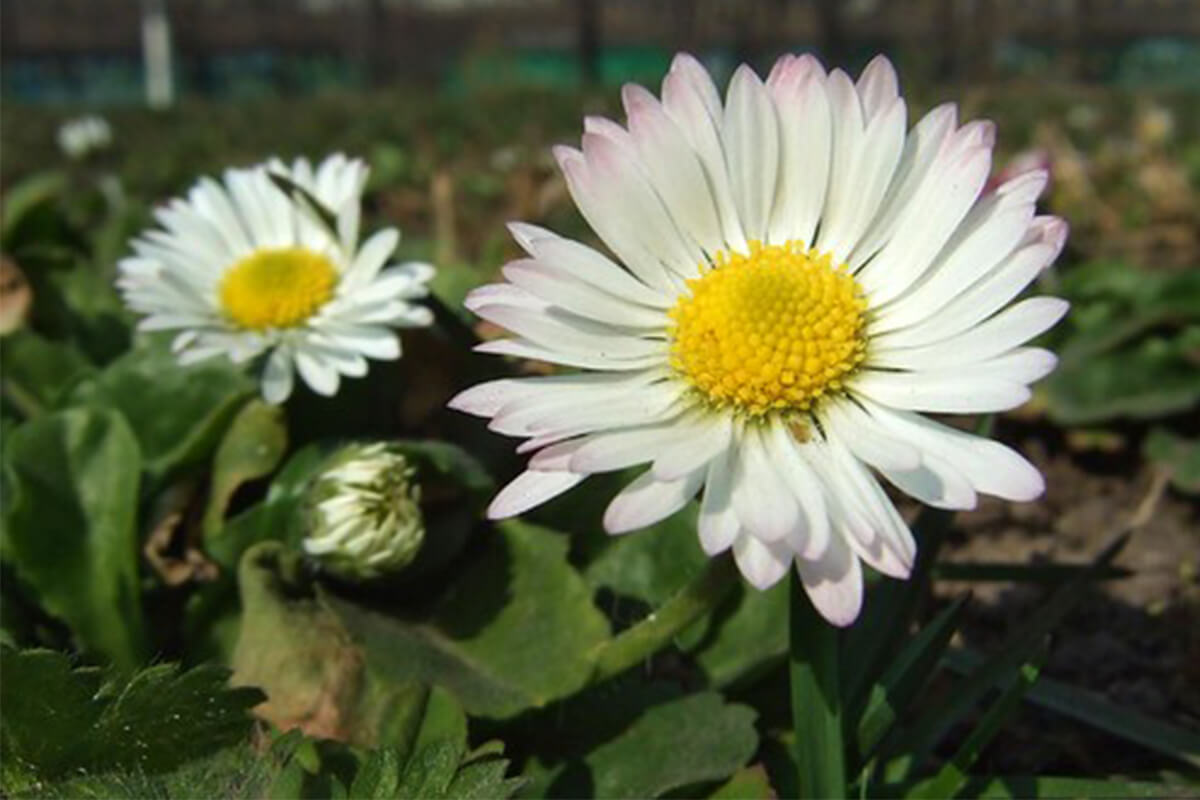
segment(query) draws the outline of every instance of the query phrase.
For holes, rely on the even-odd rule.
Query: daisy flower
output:
[[[649,464],[608,506],[603,525],[614,535],[648,526],[677,511],[701,492],[698,538],[709,555],[730,549],[746,581],[761,589],[774,585],[793,563],[814,606],[834,625],[851,624],[862,606],[862,562],[889,576],[905,578],[917,549],[908,527],[886,495],[879,477],[931,507],[971,509],[980,493],[1013,500],[1032,500],[1045,488],[1039,472],[1012,449],[928,419],[923,413],[984,413],[1012,409],[1030,398],[1028,386],[1054,368],[1053,354],[1023,345],[1062,318],[1068,304],[1045,296],[1011,302],[1059,254],[1067,231],[1063,221],[1034,213],[1047,174],[1032,170],[985,194],[995,134],[991,122],[958,124],[955,105],[940,105],[907,131],[907,112],[891,63],[879,56],[855,80],[806,56],[781,58],[765,82],[745,65],[735,72],[724,101],[698,61],[680,54],[663,81],[661,100],[637,85],[622,90],[627,126],[602,118],[586,118],[581,149],[559,147],[554,151],[577,207],[617,260],[531,224],[512,224],[511,231],[528,256],[504,267],[506,283],[478,288],[467,301],[474,313],[516,334],[477,349],[577,368],[579,373],[491,381],[466,390],[450,401],[453,408],[490,419],[493,431],[528,439],[518,449],[532,454],[527,470],[500,491],[488,510],[496,518],[519,514],[566,491],[591,474]]]
[[[107,120],[97,115],[86,115],[63,122],[57,132],[57,139],[60,149],[69,157],[76,160],[81,160],[93,153],[107,148],[112,142],[112,129]]]
[[[386,266],[400,238],[397,229],[381,229],[359,247],[360,202],[368,171],[364,162],[333,154],[315,168],[302,158],[289,167],[276,160],[247,169],[228,169],[222,182],[202,177],[184,199],[175,199],[155,213],[161,229],[147,231],[131,243],[135,255],[120,261],[118,285],[129,308],[144,315],[140,330],[179,330],[172,346],[183,364],[223,354],[238,364],[266,353],[261,389],[267,402],[280,403],[292,393],[294,368],[313,391],[326,396],[336,394],[341,376],[360,377],[367,373],[367,359],[399,359],[402,347],[394,328],[430,325],[432,312],[411,302],[427,295],[425,284],[435,272],[429,264],[413,263]],[[337,231],[330,229],[308,205],[288,195],[271,180],[271,173],[287,177],[333,214]]]

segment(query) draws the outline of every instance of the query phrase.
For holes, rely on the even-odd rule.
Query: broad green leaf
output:
[[[1200,327],[1192,327],[1171,338],[1156,336],[1139,340],[1125,348],[1096,355],[1074,363],[1064,362],[1043,385],[1052,418],[1062,425],[1086,425],[1117,418],[1148,419],[1187,411],[1200,403],[1200,373],[1190,359],[1200,341]]]
[[[778,796],[771,786],[766,770],[761,764],[740,769],[724,784],[709,795],[710,800],[772,800]]]
[[[982,751],[992,740],[1016,710],[1022,699],[1036,681],[1048,651],[1048,640],[1032,663],[1024,664],[1015,671],[1002,691],[1000,696],[987,710],[962,742],[955,753],[930,781],[911,791],[909,797],[951,798],[956,796],[968,780],[968,770],[972,767]]]
[[[148,651],[141,604],[136,523],[140,456],[137,442],[121,415],[103,410],[74,409],[38,417],[17,429],[5,442],[5,459],[13,489],[5,514],[3,556],[34,590],[46,611],[67,623],[86,649],[103,655],[120,667],[130,668],[143,662]]]
[[[1030,702],[1102,730],[1111,735],[1142,746],[1200,768],[1200,734],[1182,727],[1149,717],[1131,709],[1123,708],[1093,692],[1042,676],[1026,695]],[[976,670],[985,660],[981,654],[967,649],[953,649],[946,654],[945,663],[951,670],[963,674]]]
[[[968,598],[964,597],[942,611],[901,649],[880,679],[872,688],[864,711],[858,716],[856,749],[861,757],[869,756],[932,675],[935,667],[944,652],[957,628]]]
[[[1143,451],[1148,459],[1160,465],[1169,471],[1172,484],[1179,490],[1193,494],[1200,493],[1200,439],[1176,435],[1164,428],[1159,427],[1152,430],[1144,442]]]
[[[256,399],[245,404],[234,418],[216,450],[212,473],[210,496],[204,519],[205,536],[210,536],[218,531],[229,503],[238,487],[244,483],[269,474],[280,463],[287,446],[287,433],[281,409]]]
[[[638,535],[617,537],[587,565],[584,574],[590,585],[606,588],[619,595],[638,599],[656,608],[677,592],[704,569],[708,558],[700,547],[696,531],[698,504],[692,502],[687,508]]]
[[[217,445],[233,415],[255,391],[252,381],[224,359],[214,359],[191,366],[180,366],[171,354],[158,347],[148,346],[130,352],[107,367],[90,380],[80,383],[71,394],[70,402],[117,410],[129,420],[141,446],[145,469],[155,481],[176,470],[205,460]]]
[[[25,418],[55,408],[64,394],[79,380],[94,372],[95,368],[78,349],[68,343],[46,339],[28,330],[20,330],[0,339],[0,360],[3,364],[3,372],[0,378],[6,405],[15,406]]]
[[[18,651],[0,647],[0,665],[5,679],[0,685],[0,720],[5,748],[3,777],[6,790],[17,791],[43,781],[51,781],[82,773],[125,769],[152,773],[170,770],[187,760],[211,753],[246,738],[251,723],[247,710],[264,698],[256,689],[228,689],[226,669],[209,665],[182,672],[173,665],[156,665],[126,678],[103,677],[97,669],[72,670],[65,655],[45,650]]]
[[[607,622],[591,602],[589,588],[566,561],[567,540],[562,535],[524,523],[512,522],[498,526],[479,558],[466,567],[448,587],[427,618],[404,620],[354,605],[330,595],[327,601],[364,648],[372,671],[385,681],[400,683],[410,680],[441,685],[455,694],[469,714],[503,719],[575,692],[587,682],[592,670],[591,652],[609,636]]]
[[[52,209],[55,200],[60,193],[64,191],[66,184],[66,174],[56,171],[35,174],[6,190],[4,200],[2,221],[0,221],[0,239],[5,250],[11,252],[28,238],[22,230],[34,214],[40,210]]]
[[[788,591],[783,582],[766,591],[760,591],[739,581],[732,594],[714,614],[706,632],[690,651],[712,687],[722,687],[753,678],[785,655],[788,647],[787,630]]]
[[[746,706],[726,704],[718,693],[704,692],[650,708],[620,735],[595,749],[582,760],[590,774],[595,798],[658,797],[671,790],[694,784],[725,779],[745,764],[757,749],[758,739],[754,726],[755,713]]]

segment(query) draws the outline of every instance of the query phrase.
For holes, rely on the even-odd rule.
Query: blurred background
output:
[[[1038,166],[1052,173],[1044,209],[1067,219],[1073,230],[1065,253],[1039,287],[1071,299],[1073,313],[1047,339],[1062,361],[1028,406],[997,420],[996,435],[1030,456],[1047,475],[1047,497],[1028,505],[989,503],[963,517],[950,558],[1004,564],[1088,558],[1122,526],[1138,527],[1120,562],[1131,575],[1104,584],[1063,633],[1048,674],[1103,692],[1121,704],[1192,726],[1200,724],[1200,521],[1195,500],[1200,480],[1200,0],[295,0],[0,0],[0,194],[4,200],[0,328],[7,332],[24,325],[51,339],[76,341],[90,360],[103,364],[128,348],[130,321],[111,289],[113,266],[156,206],[201,176],[275,156],[320,158],[337,149],[369,160],[368,227],[395,223],[405,232],[401,255],[437,263],[436,295],[450,309],[516,253],[502,224],[522,218],[580,238],[588,235],[549,156],[550,144],[578,141],[584,113],[619,116],[619,85],[629,80],[656,88],[677,49],[696,53],[722,83],[740,61],[765,72],[780,52],[807,51],[855,73],[878,51],[896,61],[913,120],[939,102],[957,101],[962,119],[990,117],[999,125],[996,179]],[[1091,774],[1138,768],[1137,753],[1056,727],[1050,738],[1031,715],[1019,743],[1045,739],[1040,747],[1002,748],[1003,770],[1031,772],[1055,757]],[[992,644],[1034,606],[1045,586],[1010,582],[1001,571],[973,573],[977,604],[968,638]],[[420,373],[402,400],[415,428],[465,382],[462,348],[403,362]],[[19,339],[5,339],[5,401],[13,404],[19,360]],[[964,585],[942,580],[938,590],[959,592]]]

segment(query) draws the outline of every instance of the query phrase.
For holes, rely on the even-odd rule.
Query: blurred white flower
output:
[[[61,150],[70,158],[80,160],[95,152],[108,147],[112,141],[112,129],[107,120],[96,115],[86,115],[65,122],[58,129],[57,140]]]
[[[578,368],[580,373],[491,381],[467,390],[450,401],[453,408],[490,419],[493,431],[528,439],[518,450],[533,453],[527,470],[499,492],[488,510],[493,519],[519,514],[569,490],[591,474],[651,463],[607,508],[603,525],[614,534],[640,529],[675,513],[703,489],[698,534],[709,555],[730,549],[744,577],[758,589],[772,586],[794,565],[815,607],[833,624],[848,625],[859,614],[863,585],[860,560],[889,576],[908,576],[917,544],[873,472],[929,506],[972,509],[979,493],[1026,501],[1043,492],[1043,477],[1024,458],[1001,444],[936,423],[921,413],[988,413],[1017,407],[1057,362],[1052,352],[1023,345],[1060,320],[1068,304],[1046,296],[1012,302],[1058,254],[1068,233],[1063,220],[1035,215],[1047,173],[1032,169],[985,194],[995,130],[986,120],[959,125],[954,104],[936,107],[906,133],[907,111],[892,64],[877,57],[856,81],[839,69],[828,72],[811,56],[781,58],[765,82],[744,65],[735,74],[724,100],[699,62],[679,55],[664,80],[661,100],[639,86],[625,86],[626,127],[596,116],[585,119],[581,150],[560,146],[557,158],[580,212],[618,260],[531,224],[510,227],[527,256],[504,267],[507,282],[476,289],[466,303],[477,315],[514,333],[514,338],[485,342],[478,350]]]
[[[411,562],[419,550],[425,535],[424,521],[420,507],[420,488],[413,480],[416,471],[402,454],[381,443],[365,445],[350,445],[333,458],[329,467],[319,475],[309,490],[312,503],[311,526],[303,544],[304,550],[333,572],[348,579],[367,580],[398,570]]]
[[[140,330],[179,330],[172,347],[185,364],[221,354],[239,363],[267,353],[261,389],[267,402],[280,403],[293,391],[293,367],[315,392],[329,396],[337,392],[341,376],[360,377],[367,373],[367,358],[389,360],[401,357],[401,343],[393,328],[430,325],[432,312],[411,302],[425,296],[434,267],[419,262],[386,265],[400,239],[397,229],[383,229],[358,246],[361,195],[369,171],[363,161],[332,155],[315,168],[302,158],[289,167],[276,160],[247,169],[228,169],[222,183],[203,177],[183,199],[175,199],[155,212],[162,229],[149,230],[131,243],[136,255],[120,261],[118,285],[129,308],[145,315]],[[333,215],[334,232],[310,206],[278,188],[268,173],[280,174],[304,189]]]

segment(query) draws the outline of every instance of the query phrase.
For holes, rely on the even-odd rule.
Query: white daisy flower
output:
[[[360,377],[367,373],[366,357],[389,361],[401,357],[400,341],[393,328],[430,325],[433,317],[428,309],[410,302],[428,295],[425,285],[435,272],[431,265],[413,262],[386,266],[400,238],[395,228],[382,229],[358,247],[361,196],[369,170],[363,162],[337,154],[314,168],[302,158],[289,167],[276,160],[247,169],[228,169],[222,183],[203,177],[183,199],[175,199],[155,213],[162,229],[148,231],[131,243],[136,255],[120,261],[118,285],[129,308],[146,315],[138,327],[142,330],[180,330],[172,346],[184,364],[225,353],[236,364],[269,353],[261,378],[266,401],[279,404],[292,392],[294,367],[315,393],[335,395],[341,376]],[[308,206],[284,193],[268,175],[281,174],[304,189],[336,218],[336,234]]]
[[[650,525],[677,511],[703,489],[698,536],[709,555],[730,549],[744,577],[759,589],[774,585],[794,562],[812,602],[829,621],[844,626],[857,618],[863,593],[860,560],[888,576],[907,577],[917,549],[910,531],[880,486],[877,475],[929,506],[970,509],[981,492],[1017,501],[1035,498],[1045,488],[1039,471],[1006,446],[931,421],[920,412],[983,413],[1016,408],[1056,362],[1050,351],[1021,346],[1060,320],[1068,304],[1041,296],[1009,304],[1059,253],[1067,231],[1062,220],[1034,215],[1047,174],[1030,171],[984,195],[995,133],[990,122],[957,123],[955,105],[937,107],[906,132],[906,109],[890,62],[877,57],[856,82],[839,69],[827,74],[812,56],[784,56],[764,83],[745,65],[735,72],[724,103],[699,62],[681,54],[664,79],[661,101],[639,86],[624,87],[627,127],[599,118],[586,118],[581,150],[557,147],[557,158],[579,210],[619,261],[533,225],[513,224],[510,230],[529,256],[504,267],[507,283],[479,288],[467,300],[474,313],[517,334],[477,349],[582,369],[576,374],[497,380],[471,388],[450,401],[455,409],[490,418],[493,431],[528,439],[518,450],[533,453],[528,469],[498,493],[488,512],[497,518],[523,513],[599,472],[652,465],[611,501],[603,520],[608,532],[621,533]]]
[[[97,115],[85,115],[65,122],[58,128],[57,139],[60,149],[70,158],[80,160],[95,152],[108,147],[112,141],[112,129],[107,120]]]
[[[420,487],[414,481],[416,470],[401,453],[383,443],[350,445],[334,456],[330,464],[314,481],[308,493],[312,503],[311,527],[303,543],[304,550],[334,572],[348,579],[367,580],[404,568],[417,555],[425,536],[424,520],[420,506]]]

